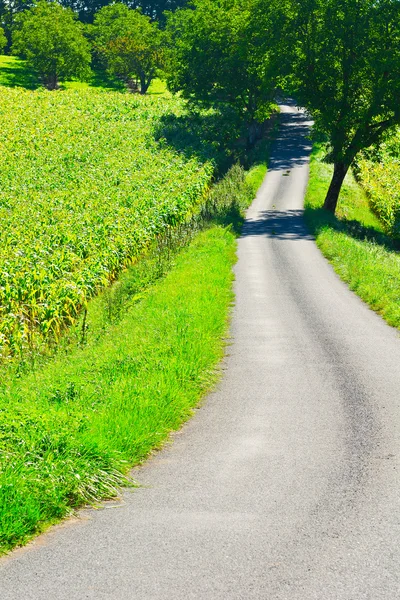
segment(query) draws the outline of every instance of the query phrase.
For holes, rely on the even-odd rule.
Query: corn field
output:
[[[148,98],[90,90],[51,92],[0,88],[0,126],[2,134],[0,142],[0,359],[7,359],[49,340],[57,341],[63,329],[75,321],[88,299],[115,279],[118,273],[144,251],[151,241],[167,227],[184,221],[204,196],[212,178],[212,163],[185,156],[154,137],[154,130],[164,115],[181,112],[184,104],[178,99]]]

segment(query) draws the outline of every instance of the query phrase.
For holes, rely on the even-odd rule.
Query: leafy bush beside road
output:
[[[391,137],[376,151],[369,156],[365,154],[357,163],[358,173],[364,188],[367,192],[371,207],[382,223],[387,233],[397,239],[400,239],[400,130],[399,130]]]

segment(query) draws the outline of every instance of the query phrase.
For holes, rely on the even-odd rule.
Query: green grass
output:
[[[41,83],[36,73],[29,67],[25,61],[16,56],[0,55],[0,85],[8,87],[19,87],[31,90],[37,89],[41,87]],[[104,71],[95,70],[91,78],[87,81],[69,81],[61,82],[61,89],[83,90],[89,88],[94,88],[101,89],[105,91],[116,91],[126,93],[127,91],[126,86],[120,81],[110,76]],[[165,82],[159,79],[154,79],[146,95],[159,96],[170,96],[167,91]]]
[[[57,93],[2,89],[0,116],[3,120],[3,186],[0,206],[3,218],[3,242],[13,236],[19,243],[37,229],[38,244],[9,247],[7,266],[0,275],[9,278],[14,260],[19,268],[14,270],[18,286],[3,285],[1,292],[12,301],[19,299],[30,276],[47,279],[60,271],[54,267],[54,254],[66,242],[59,267],[72,250],[76,255],[61,280],[80,273],[77,247],[93,244],[106,225],[105,249],[112,254],[111,268],[126,244],[137,244],[139,228],[148,228],[146,243],[102,283],[119,278],[87,303],[87,308],[47,351],[34,347],[0,366],[0,552],[8,551],[85,503],[94,503],[117,494],[120,486],[126,484],[129,467],[141,461],[191,414],[193,407],[217,379],[216,367],[222,355],[232,297],[232,265],[235,261],[235,238],[243,221],[243,210],[249,205],[264,173],[268,142],[261,144],[248,172],[236,164],[210,188],[213,170],[220,161],[232,164],[233,153],[225,162],[226,149],[214,134],[217,130],[225,140],[229,125],[210,113],[186,115],[181,99],[168,97],[162,84],[156,81],[149,99],[85,89],[71,89]],[[118,219],[119,200],[129,198],[132,184],[145,210],[125,228],[130,206],[123,205]],[[61,295],[40,291],[35,279],[30,289],[41,308],[62,301]],[[92,170],[105,158],[109,161],[101,173],[81,182],[91,171],[85,162],[89,154]],[[84,276],[90,275],[91,256],[97,261],[102,252],[83,252]],[[151,211],[144,201],[154,198],[150,203],[166,227],[151,227]],[[43,240],[54,234],[53,246],[46,246]],[[20,210],[10,210],[12,203],[21,201]],[[25,216],[9,225],[14,214]],[[169,219],[167,210],[175,203],[175,209]],[[115,236],[115,225],[124,227]],[[172,171],[179,162],[179,174]],[[95,134],[91,147],[90,130]]]
[[[40,87],[40,83],[36,75],[26,64],[26,62],[14,56],[0,55],[0,85],[11,87],[21,87],[32,90]]]
[[[42,369],[20,377],[3,377],[0,392],[0,447],[2,459],[0,477],[0,548],[4,551],[25,540],[44,526],[66,515],[73,507],[117,494],[117,485],[123,484],[128,466],[141,461],[190,415],[193,407],[215,380],[215,366],[222,356],[228,309],[232,301],[232,265],[235,260],[235,235],[227,229],[215,226],[197,235],[190,247],[176,257],[173,269],[144,295],[141,301],[125,307],[123,317],[97,340],[92,336],[83,348],[77,347],[65,357],[61,354]]]
[[[370,209],[366,195],[350,172],[345,180],[338,204],[337,215],[333,216],[322,209],[323,201],[328,188],[332,172],[332,167],[321,162],[322,152],[317,146],[312,155],[310,169],[310,178],[305,201],[305,216],[311,231],[315,234],[317,244],[339,275],[371,308],[377,312],[392,326],[400,328],[400,256],[396,242],[384,233],[382,225]]]
[[[242,167],[236,165],[212,189],[201,210],[190,222],[162,235],[150,253],[124,272],[116,283],[89,303],[87,312],[62,340],[53,359],[38,358],[33,364],[25,362],[3,366],[0,379],[0,553],[9,550],[63,517],[76,507],[117,495],[120,486],[129,484],[126,474],[130,466],[140,462],[192,413],[193,408],[219,377],[215,367],[222,357],[227,330],[229,310],[232,302],[232,266],[236,259],[235,228],[240,229],[243,211],[251,202],[254,192]]]

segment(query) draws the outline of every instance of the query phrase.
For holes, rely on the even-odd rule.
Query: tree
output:
[[[141,9],[142,13],[148,16],[152,19],[164,24],[165,20],[165,15],[163,14],[167,11],[171,12],[183,7],[188,3],[188,0],[137,0],[134,2],[130,2],[128,6]]]
[[[151,20],[159,23],[164,24],[165,20],[164,11],[173,11],[187,4],[188,0],[125,0],[124,4],[132,9],[139,9],[145,15],[151,18]],[[88,23],[92,23],[97,12],[104,7],[112,4],[112,0],[59,0],[64,7],[70,8],[79,15],[79,19],[83,22]],[[2,1],[9,1],[7,0],[0,0],[0,6]]]
[[[82,24],[78,22],[72,10],[63,8],[57,3],[40,0],[34,7],[19,14],[16,18],[16,27],[13,33],[13,43],[12,50],[14,54],[22,55],[38,73],[47,88],[53,90],[57,88],[59,80],[73,77],[84,78],[89,75],[91,57],[89,45],[82,32]]]
[[[7,39],[5,35],[4,31],[2,27],[0,27],[0,51],[1,53],[7,44]]]
[[[400,122],[400,0],[293,0],[292,7],[294,17],[292,22],[293,60],[293,77],[295,93],[299,102],[312,112],[315,122],[315,129],[326,135],[329,141],[329,151],[326,159],[334,164],[334,171],[331,183],[325,199],[324,207],[334,213],[344,178],[355,157],[359,151],[379,142],[386,131]]]
[[[155,23],[151,22],[149,17],[142,15],[139,11],[131,9],[120,3],[103,7],[96,15],[94,22],[94,36],[96,49],[105,59],[108,71],[124,81],[133,89],[138,89],[140,83],[140,94],[146,94],[151,82],[163,67],[165,54],[163,40],[163,35]]]
[[[258,0],[249,0],[244,3],[240,0],[194,0],[193,9],[183,9],[169,15],[167,21],[167,32],[171,40],[172,58],[169,70],[168,85],[173,92],[181,91],[184,97],[197,104],[222,108],[226,106],[234,110],[242,122],[246,124],[248,132],[248,141],[250,145],[260,133],[260,125],[270,114],[275,88],[275,71],[271,67],[270,52],[279,28],[282,15],[278,7],[274,12],[272,0],[268,5]]]
[[[15,18],[17,14],[31,7],[33,0],[0,0],[0,24],[4,31],[7,41],[7,46],[11,45],[11,39],[12,31],[14,24]]]

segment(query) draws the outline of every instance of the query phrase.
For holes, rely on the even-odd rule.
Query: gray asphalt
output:
[[[307,117],[287,105],[279,138],[273,148],[270,170],[250,210],[239,245],[239,259],[236,269],[236,302],[231,325],[232,341],[223,365],[222,381],[172,443],[133,474],[143,487],[124,494],[122,503],[107,504],[103,510],[87,510],[41,537],[36,542],[0,561],[0,600],[143,600],[189,599],[342,600],[394,600],[400,598],[400,489],[399,467],[400,445],[400,337],[345,287],[322,256],[304,227],[301,210],[308,171]]]

